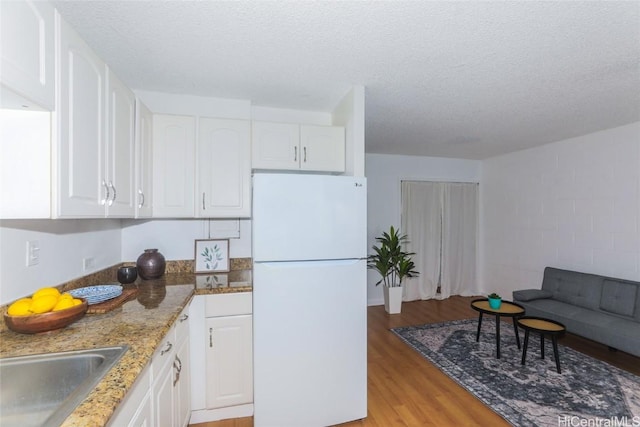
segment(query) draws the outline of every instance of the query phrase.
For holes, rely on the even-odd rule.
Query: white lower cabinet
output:
[[[152,411],[151,392],[148,388],[147,391],[143,398],[143,399],[136,412],[131,419],[127,427],[152,427]]]
[[[125,399],[118,407],[115,414],[110,420],[108,426],[119,427],[123,426],[132,427],[151,427],[153,424],[152,419],[153,416],[151,402],[151,367],[147,366],[139,376]]]
[[[187,331],[181,342],[178,337],[179,346],[174,361],[174,397],[175,405],[176,425],[183,427],[187,426],[190,422],[191,410],[191,388],[190,349],[189,331]]]
[[[206,401],[208,409],[226,407],[253,402],[252,349],[252,315],[240,315],[238,316],[214,317],[206,319],[206,327],[208,335],[206,354],[206,365],[207,379]]]
[[[162,350],[154,355],[152,362],[154,380],[152,389],[153,403],[153,408],[155,425],[160,426],[176,426],[175,420],[177,417],[175,413],[175,406],[173,403],[173,394],[172,356],[176,353],[172,346],[176,343],[169,336],[163,345]],[[158,370],[156,372],[156,366],[158,366]]]
[[[177,320],[162,341],[160,346],[152,358],[151,364],[147,366],[116,411],[107,425],[115,427],[127,426],[132,427],[184,427],[188,426],[190,420],[191,394],[190,375],[189,338],[189,306],[180,315]]]
[[[253,347],[252,324],[252,293],[229,293],[231,294],[199,295],[193,299],[191,315],[192,322],[191,351],[193,372],[206,372],[204,377],[192,378],[192,402],[191,423],[200,423],[253,415]]]

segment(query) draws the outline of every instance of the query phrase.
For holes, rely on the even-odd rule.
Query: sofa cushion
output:
[[[513,291],[513,297],[515,301],[530,301],[538,299],[543,299],[550,298],[553,296],[552,292],[540,289],[528,289],[522,290]]]
[[[595,310],[599,309],[603,277],[591,274],[546,267],[544,273],[542,289],[552,292],[554,299],[574,305]]]
[[[525,307],[527,317],[528,316],[550,317],[563,323],[563,320],[559,320],[560,318],[565,319],[569,319],[577,315],[582,312],[586,311],[593,312],[587,309],[553,299],[539,299],[520,303]]]
[[[638,290],[638,285],[620,280],[605,279],[603,282],[600,304],[600,309],[612,313],[624,316],[633,317],[634,313],[637,294]]]
[[[553,319],[564,324],[569,333],[576,334],[635,355],[640,356],[640,323],[620,317],[611,315],[604,312],[600,312],[578,307],[551,299],[542,299],[522,302],[527,315]]]

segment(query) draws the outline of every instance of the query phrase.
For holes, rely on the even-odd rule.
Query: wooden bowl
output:
[[[9,329],[15,332],[27,334],[32,334],[51,331],[63,328],[83,317],[88,309],[88,304],[86,299],[80,298],[83,303],[63,310],[38,314],[18,316],[10,316],[5,310],[4,317],[5,323]]]

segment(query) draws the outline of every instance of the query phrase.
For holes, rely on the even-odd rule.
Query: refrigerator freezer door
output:
[[[366,258],[366,191],[366,179],[347,176],[334,176],[279,174],[256,174],[254,178],[252,227],[253,233],[253,258],[255,262],[362,258]]]
[[[254,270],[254,425],[258,427],[302,427],[327,426],[367,417],[366,260],[343,260],[338,261],[255,263]]]

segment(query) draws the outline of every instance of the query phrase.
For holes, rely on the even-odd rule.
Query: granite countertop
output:
[[[239,270],[217,275],[196,275],[192,273],[170,273],[157,280],[138,280],[130,286],[136,286],[140,290],[137,298],[110,312],[103,314],[87,314],[83,318],[61,330],[32,335],[16,333],[7,329],[3,321],[0,330],[0,358],[33,354],[48,353],[124,345],[128,345],[129,349],[86,398],[64,422],[62,427],[102,426],[106,424],[116,408],[141,372],[150,362],[152,356],[178,316],[191,300],[194,294],[202,295],[233,292],[252,292],[250,270]]]

